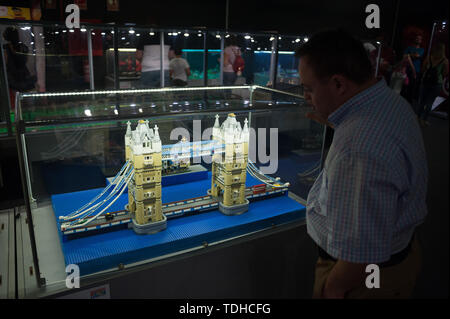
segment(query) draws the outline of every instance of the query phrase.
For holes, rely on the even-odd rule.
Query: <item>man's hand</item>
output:
[[[319,113],[315,112],[308,112],[307,114],[306,112],[306,117],[319,123],[320,124],[326,125],[332,128],[333,128],[333,126],[328,120],[323,118]]]
[[[338,260],[332,269],[327,278],[322,293],[322,298],[333,298],[340,299],[345,298],[346,293],[357,287],[363,285],[366,277],[365,269],[367,264],[354,263],[348,262],[342,260]]]
[[[338,288],[340,287],[331,287],[329,284],[328,280],[327,280],[323,289],[322,294],[322,298],[327,299],[344,299],[346,291],[341,289]]]

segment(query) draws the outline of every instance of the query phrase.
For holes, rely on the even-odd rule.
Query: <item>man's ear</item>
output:
[[[338,93],[343,94],[348,91],[348,81],[344,76],[340,75],[333,75],[331,79],[332,83],[332,84]]]

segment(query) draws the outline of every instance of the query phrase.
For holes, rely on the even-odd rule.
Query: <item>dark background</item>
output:
[[[398,9],[397,31],[407,24],[412,23],[420,27],[429,28],[434,20],[448,19],[449,1],[399,0],[347,0],[343,1],[321,0],[277,0],[262,1],[253,0],[247,1],[229,0],[228,26],[230,30],[259,31],[276,31],[286,34],[295,34],[312,33],[324,28],[341,26],[349,30],[356,35],[366,37],[373,35],[365,26],[365,9],[368,4],[374,3],[380,7],[381,17],[381,30],[392,36],[397,7]],[[226,11],[227,1],[198,0],[190,1],[155,1],[119,0],[119,12],[107,12],[106,7],[106,0],[87,0],[87,10],[81,10],[81,20],[94,20],[104,23],[114,22],[118,24],[133,23],[139,25],[147,25],[175,27],[197,27],[202,26],[215,29],[226,29]],[[66,14],[63,9],[74,0],[56,0],[56,9],[45,9],[45,1],[41,1],[42,15],[42,20],[47,21],[64,22]],[[1,5],[30,7],[31,0],[0,0]]]
[[[81,22],[131,24],[159,27],[178,27],[193,28],[204,27],[210,29],[226,29],[226,10],[228,2],[228,29],[232,31],[254,32],[261,31],[276,31],[282,34],[305,35],[310,35],[324,28],[341,27],[349,31],[356,36],[365,39],[372,39],[380,33],[384,35],[387,42],[398,52],[402,52],[407,44],[402,34],[406,26],[413,26],[424,31],[424,40],[428,38],[434,21],[449,19],[449,1],[401,0],[347,0],[343,1],[321,0],[278,0],[260,1],[223,0],[219,1],[205,0],[183,1],[155,1],[119,0],[119,12],[108,12],[106,6],[106,0],[87,0],[87,10],[80,10]],[[46,1],[33,0],[41,3],[43,21],[64,22],[66,16],[65,7],[75,1],[71,0],[56,0],[56,6],[53,10],[46,8]],[[372,3],[377,4],[380,9],[380,29],[366,29],[365,20],[368,14],[365,10],[366,6]],[[0,0],[0,5],[4,5],[30,7],[32,0]]]

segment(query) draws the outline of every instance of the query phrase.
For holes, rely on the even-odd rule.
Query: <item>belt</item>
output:
[[[383,268],[393,266],[398,264],[405,260],[409,253],[410,252],[414,235],[413,235],[411,240],[408,244],[406,248],[405,248],[399,252],[391,256],[389,260],[385,262],[377,264],[380,268]],[[324,250],[319,246],[317,244],[319,256],[323,259],[328,260],[337,261],[337,259],[331,256]]]

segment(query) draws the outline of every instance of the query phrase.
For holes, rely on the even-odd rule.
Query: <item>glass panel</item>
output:
[[[158,116],[183,112],[202,112],[219,109],[230,110],[250,107],[250,86],[237,86],[232,89],[218,89],[213,87],[206,89],[202,87],[196,88],[169,88],[155,89],[96,91],[90,93],[80,92],[63,92],[43,94],[31,94],[23,96],[20,109],[22,117],[25,121],[38,123],[43,121],[49,124],[66,123],[74,120],[79,121],[115,120],[121,117],[131,118],[146,115]],[[252,108],[260,107],[257,103]]]
[[[120,89],[132,88],[159,87],[160,66],[154,66],[154,62],[149,59],[148,52],[144,50],[146,45],[153,45],[157,46],[156,50],[152,50],[152,54],[157,55],[157,65],[159,62],[159,54],[160,40],[159,33],[151,29],[133,28],[120,28],[118,38],[118,66]],[[108,61],[109,66],[108,70],[114,70],[114,49],[110,50]],[[152,68],[152,73],[155,73],[154,78],[157,78],[158,83],[150,83],[147,81],[149,68]],[[142,75],[143,67],[146,74]]]
[[[226,33],[224,41],[224,51],[223,84],[224,86],[235,85],[241,85],[246,83],[245,73],[234,70],[234,63],[236,56],[240,54],[243,59],[247,57],[246,53],[247,49],[246,45],[247,45],[245,37],[251,37],[243,34],[233,33]],[[245,72],[245,66],[244,69]]]
[[[43,47],[42,41],[35,45],[34,33],[42,32],[42,27],[33,27],[29,24],[25,24],[4,25],[0,25],[0,30],[2,38],[3,47],[2,47],[4,58],[4,72],[6,72],[6,78],[8,82],[8,86],[7,91],[10,97],[11,109],[11,115],[12,121],[15,108],[15,95],[17,91],[25,92],[28,91],[35,91],[38,83],[45,85],[45,77],[42,82],[42,76],[39,76],[39,81],[37,81],[37,71],[43,68],[36,69],[36,65],[43,60],[42,54],[36,56],[36,50]],[[5,94],[2,101],[6,101],[7,97]],[[0,115],[4,117],[3,110]],[[7,108],[7,102],[3,105]],[[2,120],[7,120],[3,118]]]
[[[269,85],[270,79],[271,48],[270,35],[254,35],[247,33],[240,33],[238,34],[227,34],[225,37],[225,48],[232,43],[227,42],[234,36],[235,38],[235,43],[240,50],[245,64],[241,75],[237,77],[236,84],[246,83],[247,84],[255,84],[263,86]]]
[[[298,65],[299,59],[295,57],[295,49],[300,45],[306,40],[307,42],[307,37],[293,36],[278,36],[278,55],[277,78],[276,88],[278,89],[287,90],[291,92],[301,93],[303,92],[298,92],[299,86],[299,82]]]
[[[321,153],[324,131],[324,127],[316,122],[306,118],[306,113],[312,111],[311,107],[306,104],[302,98],[272,91],[271,89],[256,89],[253,98],[254,103],[267,105],[274,108],[252,112],[251,119],[251,126],[255,131],[257,139],[256,149],[250,158],[262,172],[274,178],[280,177],[281,182],[290,182],[289,191],[305,200],[311,187],[319,173],[321,160]]]
[[[114,89],[115,73],[114,44],[114,30],[101,30],[100,34],[101,34],[103,42],[105,45],[105,65],[106,70],[105,79],[105,88]],[[102,66],[96,65],[94,70],[95,74],[97,69]],[[119,80],[122,79],[120,73],[119,74]],[[119,50],[119,61],[120,57],[121,50]],[[120,86],[119,84],[119,88],[121,88]]]
[[[164,40],[165,44],[170,45],[169,56],[169,69],[171,69],[170,74],[169,86],[173,87],[194,86],[204,86],[204,76],[203,72],[204,62],[204,35],[202,31],[184,30],[172,30],[164,33],[165,35]],[[185,62],[187,62],[190,74],[188,76],[186,71]]]
[[[254,84],[262,86],[271,86],[270,77],[272,53],[272,42],[273,36],[269,35],[260,35],[242,34],[243,39],[242,42],[242,53],[245,64],[243,75],[246,84]]]
[[[0,122],[0,136],[6,136],[8,134],[7,125],[5,122]]]
[[[438,81],[440,88],[434,93],[430,93],[431,89],[426,88],[425,85],[422,85],[419,101],[420,105],[417,106],[419,116],[425,119],[428,115],[427,112],[432,115],[441,118],[448,119],[448,108],[449,86],[448,64],[447,66],[447,73],[444,77],[445,71],[443,71],[438,77]],[[423,60],[422,69],[426,59],[431,56],[432,65],[436,65],[445,58],[449,56],[449,36],[448,32],[449,26],[449,20],[445,21],[436,21],[434,25],[432,36],[428,45],[427,51],[425,51],[425,58]],[[435,58],[438,61],[434,61]]]
[[[130,172],[126,166],[127,146],[126,133],[132,139],[133,151],[161,142],[161,202],[167,218],[182,211],[170,208],[175,204],[203,211],[213,202],[195,206],[188,203],[200,200],[229,200],[236,203],[242,194],[244,199],[265,196],[276,197],[277,202],[287,200],[290,207],[304,208],[290,199],[276,196],[282,195],[287,182],[291,184],[289,194],[305,198],[320,163],[321,140],[323,128],[305,118],[305,112],[309,110],[300,96],[257,86],[236,86],[232,90],[220,87],[174,88],[139,90],[29,94],[22,96],[20,109],[25,120],[26,132],[22,136],[26,164],[27,186],[33,198],[32,210],[40,270],[48,285],[65,287],[65,263],[78,263],[75,259],[84,254],[87,244],[92,255],[86,257],[90,267],[81,269],[81,275],[117,270],[117,262],[107,256],[102,263],[95,263],[95,256],[108,253],[122,245],[111,245],[116,240],[133,240],[134,244],[143,239],[127,228],[133,215],[125,210],[131,196],[136,196],[136,185],[129,182],[134,175],[128,175],[114,185],[114,177],[125,165],[123,177]],[[245,146],[236,146],[249,127],[249,163],[242,175],[236,162],[231,168],[221,167],[214,172],[211,154],[221,154],[221,147],[233,139],[233,158],[245,150]],[[59,218],[75,212],[79,213],[76,224],[94,221],[111,228],[115,224],[120,228],[93,235],[96,226],[74,226],[74,232],[65,232],[72,222]],[[96,206],[76,212],[92,199],[101,195],[111,182],[116,191],[97,212]],[[232,196],[225,186],[217,188],[217,195],[208,195],[208,190],[224,181],[223,170],[232,169]],[[155,256],[142,255],[142,257],[122,261],[125,267],[148,262]],[[191,184],[178,184],[170,184],[170,178],[178,174],[188,174]],[[212,133],[224,144],[211,146]],[[233,188],[241,176],[246,176],[246,184]],[[185,151],[170,152],[173,144]],[[197,174],[203,175],[199,180],[191,179]],[[225,127],[232,128],[232,134],[226,133]],[[154,196],[152,189],[144,194]],[[143,161],[153,161],[148,155]],[[219,174],[218,179],[213,179],[213,174]],[[132,133],[139,125],[141,129]],[[227,118],[229,125],[223,125]],[[109,221],[112,213],[114,221]]]
[[[52,91],[81,90],[90,88],[90,75],[88,51],[87,32],[86,26],[79,29],[67,29],[61,26],[45,26],[43,27],[35,27],[34,39],[37,55],[41,52],[45,55],[45,89],[40,91]],[[38,48],[42,45],[43,49]]]
[[[208,32],[207,35],[208,62],[207,66],[208,78],[208,86],[214,86],[221,85],[221,69],[220,65],[221,53],[221,34],[218,32]]]
[[[58,240],[62,235],[55,226],[55,221],[60,222],[57,214],[67,215],[70,211],[61,210],[61,198],[69,196],[64,207],[80,208],[105,188],[125,163],[125,151],[124,138],[127,126],[125,121],[105,123],[89,127],[74,125],[63,127],[55,127],[44,132],[30,132],[25,135],[32,191],[36,201],[32,211],[41,274],[46,280],[47,287],[64,287],[66,275],[65,271],[67,254],[78,246],[74,241]],[[181,131],[187,141],[210,140],[205,130],[214,126],[214,115],[219,114],[222,123],[229,112],[215,112],[210,114],[176,115],[168,117],[149,118],[141,117],[149,120],[149,127],[158,126],[162,145],[169,145],[181,140],[181,136],[174,133]],[[202,158],[192,158],[189,168],[194,172],[211,171],[211,158],[206,156]],[[188,198],[205,195],[210,181],[205,179],[205,189],[188,189],[183,193]],[[237,121],[242,122],[249,117],[248,113],[236,112]],[[163,189],[162,196],[162,204],[174,201]],[[73,202],[71,194],[81,194],[80,202]],[[111,268],[100,269],[107,272],[118,270],[115,266]],[[166,170],[161,178],[169,176],[174,172]],[[119,201],[126,201],[127,193],[122,193]],[[137,119],[130,123],[134,130],[137,125]],[[130,231],[122,231],[124,236],[130,236]],[[113,214],[119,206],[115,205],[112,210]],[[136,262],[148,262],[145,258]],[[196,131],[196,125],[201,126]],[[82,276],[86,275],[82,269]],[[103,239],[107,243],[107,238]]]
[[[114,89],[114,37],[112,28],[101,27],[90,28],[92,44],[93,65],[94,81],[96,90],[109,89]]]

